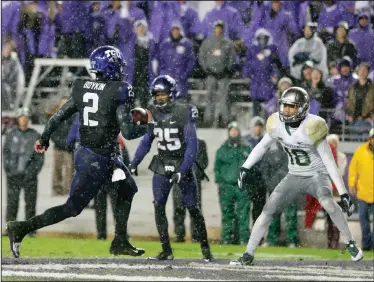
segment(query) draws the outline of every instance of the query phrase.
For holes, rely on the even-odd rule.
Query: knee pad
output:
[[[336,203],[332,197],[326,197],[324,198],[319,200],[321,205],[326,211],[327,213],[332,214],[336,212],[339,207],[337,203]]]

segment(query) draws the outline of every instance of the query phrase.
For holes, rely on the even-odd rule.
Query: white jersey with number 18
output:
[[[267,133],[274,139],[280,142],[289,159],[288,169],[290,174],[305,176],[314,176],[317,172],[328,174],[325,166],[317,150],[317,146],[327,135],[328,131],[328,127],[324,119],[318,116],[309,113],[301,123],[298,128],[292,128],[290,127],[280,120],[278,112],[273,114],[268,118],[266,126]]]

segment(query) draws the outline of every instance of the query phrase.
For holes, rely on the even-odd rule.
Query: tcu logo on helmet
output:
[[[116,50],[106,50],[105,53],[110,62],[116,62],[120,59],[122,59],[121,56],[120,52],[119,52]]]
[[[165,171],[168,172],[166,171],[174,172],[175,170],[174,166],[165,166]]]

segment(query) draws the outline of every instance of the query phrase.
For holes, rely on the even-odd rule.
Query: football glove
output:
[[[129,164],[128,167],[129,170],[132,175],[138,176],[137,166],[133,165],[134,164]]]
[[[182,173],[178,172],[179,173],[174,173],[171,177],[169,181],[171,182],[169,183],[174,183],[178,184],[181,181],[182,177]]]
[[[352,214],[355,208],[355,207],[351,200],[349,195],[346,193],[342,195],[341,196],[341,205],[343,212],[346,212],[348,217],[350,217]]]
[[[245,168],[246,167],[241,167],[239,171],[238,184],[240,190],[243,191],[244,189],[245,183],[246,185],[247,178],[249,174],[249,169]]]

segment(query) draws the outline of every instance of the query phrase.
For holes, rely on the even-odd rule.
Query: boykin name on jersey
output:
[[[83,88],[95,90],[99,90],[100,91],[104,90],[104,89],[106,85],[105,83],[100,83],[88,81],[84,84]]]

